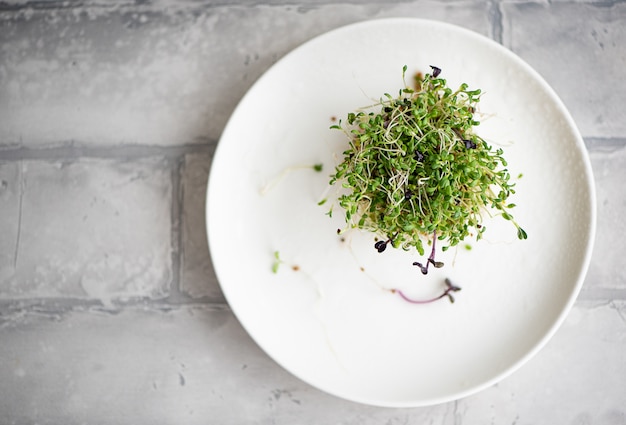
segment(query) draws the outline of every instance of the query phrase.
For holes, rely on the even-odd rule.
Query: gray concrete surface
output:
[[[0,2],[0,424],[518,424],[626,424],[626,275],[623,258],[626,230],[626,3],[619,1],[372,1],[161,1],[65,2],[52,0],[37,2]],[[595,175],[598,200],[597,243],[583,291],[566,321],[546,347],[524,367],[500,383],[468,398],[437,406],[408,409],[375,408],[341,400],[314,389],[283,370],[264,354],[239,325],[224,299],[212,267],[206,241],[204,207],[207,180],[212,156],[226,121],[247,89],[277,60],[304,41],[333,28],[356,21],[395,16],[430,18],[460,25],[497,40],[527,61],[551,84],[571,112],[586,142]]]

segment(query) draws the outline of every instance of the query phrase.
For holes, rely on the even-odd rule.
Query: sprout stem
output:
[[[449,278],[445,279],[446,288],[444,292],[440,295],[436,297],[429,299],[423,300],[419,300],[413,299],[404,294],[401,290],[395,290],[404,300],[410,303],[415,304],[424,304],[431,303],[440,299],[447,297],[452,304],[455,300],[451,292],[457,292],[461,290],[461,288],[452,284]]]
[[[414,262],[413,265],[418,266],[424,275],[428,273],[428,268],[431,263],[435,268],[440,268],[444,266],[444,262],[435,261],[436,245],[437,235],[435,230],[433,233],[433,239],[431,252],[428,258],[425,266],[418,262]]]

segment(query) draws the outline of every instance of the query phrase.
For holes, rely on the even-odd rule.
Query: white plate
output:
[[[454,400],[479,391],[504,378],[535,354],[558,328],[580,290],[590,258],[595,228],[595,197],[591,169],[581,136],[565,107],[541,77],[514,54],[485,37],[449,24],[415,19],[388,19],[364,22],[334,30],[299,47],[277,63],[253,86],[235,110],[222,136],[212,165],[207,202],[208,237],[215,269],[228,303],[248,333],[280,365],[312,386],[346,399],[379,406],[421,406]],[[388,249],[383,255],[374,251],[372,235],[351,231],[343,242],[335,231],[344,224],[342,211],[336,206],[332,219],[325,214],[330,204],[319,206],[330,175],[348,142],[339,130],[330,130],[331,121],[402,87],[401,71],[406,63],[410,72],[430,70],[429,64],[442,68],[442,76],[453,87],[465,82],[484,91],[480,106],[483,121],[476,131],[493,144],[503,146],[513,178],[523,173],[516,186],[514,217],[528,233],[528,241],[517,241],[514,226],[500,219],[489,222],[485,241],[470,241],[472,249],[451,249],[442,256],[447,266],[423,276],[410,264],[418,258],[417,254]],[[453,305],[445,300],[426,305],[412,305],[387,289],[400,288],[417,298],[439,293],[445,276],[463,288]],[[271,270],[275,250],[284,262],[275,275]],[[322,174],[306,168],[287,169],[319,163],[325,165]]]

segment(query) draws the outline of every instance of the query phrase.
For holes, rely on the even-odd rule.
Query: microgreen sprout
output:
[[[280,255],[279,251],[274,251],[273,258],[274,256],[274,258],[271,269],[274,274],[276,274],[277,273],[280,266],[280,265],[284,263],[280,257]]]
[[[445,281],[446,288],[442,294],[436,297],[430,299],[420,300],[413,299],[409,297],[400,290],[395,290],[404,300],[410,303],[417,304],[425,304],[434,302],[445,297],[447,297],[452,304],[455,300],[451,292],[457,292],[461,290],[461,288],[451,283],[450,279],[446,278]]]
[[[426,264],[424,266],[419,262],[413,262],[413,266],[418,266],[424,275],[428,273],[428,268],[431,263],[435,268],[440,268],[444,266],[444,263],[439,261],[435,261],[436,245],[436,230],[433,234],[432,247],[430,255],[427,260]]]
[[[391,239],[388,239],[384,241],[377,241],[374,245],[374,246],[377,250],[380,253],[384,252],[386,248],[389,243],[393,243]]]
[[[473,131],[479,123],[474,116],[481,94],[479,89],[471,90],[466,83],[454,90],[446,86],[446,80],[440,77],[441,69],[433,66],[431,74],[417,75],[414,89],[405,84],[396,97],[386,93],[378,103],[371,107],[348,114],[345,122],[339,121],[330,128],[343,130],[348,137],[349,145],[330,180],[330,184],[340,184],[346,191],[338,199],[338,203],[345,211],[345,217],[348,227],[371,231],[382,237],[373,247],[382,253],[389,243],[395,248],[416,249],[420,255],[424,255],[424,243],[429,242],[433,248],[425,264],[415,262],[423,274],[427,274],[429,265],[440,268],[444,264],[435,260],[435,246],[437,240],[445,241],[444,251],[471,236],[481,239],[485,230],[482,215],[489,208],[516,226],[518,239],[527,239],[527,234],[515,221],[509,210],[516,205],[507,202],[507,198],[515,192],[501,148],[495,149]],[[407,69],[405,65],[402,75],[404,80]],[[450,295],[450,290],[442,296]]]
[[[317,163],[312,165],[297,165],[288,167],[282,170],[280,174],[275,177],[269,182],[263,186],[260,190],[261,195],[265,195],[290,173],[298,170],[309,169],[319,173],[323,170],[323,163]]]

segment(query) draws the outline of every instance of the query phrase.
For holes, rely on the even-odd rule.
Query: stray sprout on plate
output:
[[[348,114],[345,123],[341,120],[330,128],[343,130],[349,139],[349,145],[330,180],[330,185],[339,184],[346,190],[337,201],[344,210],[347,227],[368,230],[380,236],[373,248],[382,253],[390,245],[395,248],[416,249],[423,256],[425,243],[431,246],[431,252],[425,263],[413,262],[423,274],[427,274],[430,266],[443,267],[443,263],[435,260],[437,239],[443,242],[442,251],[455,246],[469,236],[475,235],[478,241],[485,231],[482,214],[491,209],[514,225],[519,239],[527,239],[527,234],[514,219],[510,211],[515,205],[507,200],[515,191],[501,148],[495,149],[473,131],[479,123],[474,116],[481,93],[480,89],[470,90],[465,83],[455,90],[448,87],[445,79],[440,78],[441,69],[431,65],[432,72],[426,75],[416,74],[414,87],[405,86],[396,97],[386,93],[378,103],[370,107]],[[447,280],[445,293],[436,299],[443,298],[460,289]],[[402,75],[404,79],[407,69],[405,65]]]

